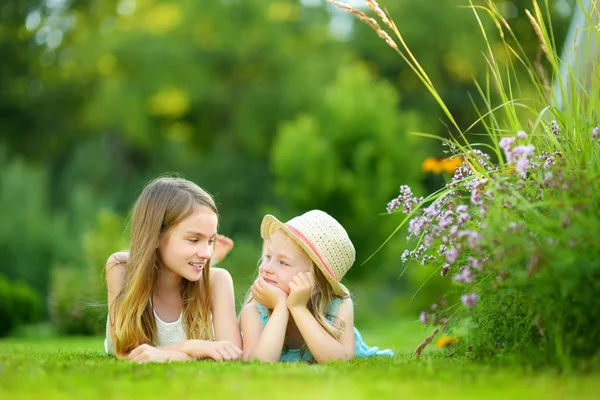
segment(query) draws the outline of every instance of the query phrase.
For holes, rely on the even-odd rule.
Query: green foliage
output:
[[[385,203],[397,189],[398,176],[416,185],[418,181],[418,170],[409,162],[426,156],[428,149],[419,138],[413,138],[405,134],[418,126],[421,120],[417,114],[397,111],[398,95],[387,82],[376,79],[362,66],[357,64],[341,68],[336,78],[326,89],[324,99],[316,102],[309,113],[301,115],[281,127],[273,145],[272,162],[277,193],[296,212],[313,208],[324,209],[337,218],[348,231],[358,250],[357,260],[363,260],[376,250],[380,238],[391,231],[390,220],[383,221],[372,211],[373,205]]]
[[[123,242],[124,222],[121,217],[107,210],[101,210],[96,217],[96,226],[82,237],[82,245],[84,249],[86,261],[83,268],[79,267],[57,265],[53,267],[50,286],[49,307],[52,321],[60,333],[68,334],[100,334],[104,332],[107,312],[107,296],[104,273],[107,258],[113,253],[126,248]]]
[[[489,15],[502,34],[504,51],[515,55],[502,60],[488,41],[489,78],[477,88],[485,104],[478,120],[484,126],[490,145],[475,143],[461,131],[461,138],[453,141],[441,140],[465,161],[448,184],[425,199],[414,198],[407,190],[402,191],[395,208],[406,213],[411,238],[415,238],[416,248],[402,256],[406,260],[416,260],[438,269],[442,276],[451,276],[462,300],[429,314],[421,314],[422,321],[447,328],[467,326],[462,354],[490,357],[497,355],[517,358],[530,364],[554,364],[566,368],[588,365],[600,355],[596,346],[600,333],[597,323],[600,281],[600,184],[600,128],[597,124],[600,94],[583,88],[600,86],[600,75],[596,74],[600,61],[595,51],[600,32],[594,29],[575,48],[585,60],[568,63],[558,57],[548,1],[542,7],[534,0],[531,19],[541,42],[548,65],[530,59],[495,2],[485,1],[485,7],[475,10],[476,16]],[[413,59],[410,64],[456,128],[455,119],[426,74]],[[598,11],[593,8],[584,13],[582,21],[595,21]],[[547,67],[557,84],[548,91],[547,73]],[[410,49],[403,43],[399,52],[410,53]],[[522,76],[516,70],[526,70]]]
[[[52,264],[60,254],[64,255],[69,253],[68,249],[70,236],[62,216],[50,213],[47,199],[47,176],[40,167],[26,164],[23,160],[17,159],[10,162],[0,149],[0,165],[3,172],[0,178],[0,209],[7,211],[2,213],[2,224],[0,224],[0,252],[3,256],[0,260],[0,273],[12,280],[17,280],[25,282],[37,291],[42,298],[46,296],[50,268]]]
[[[16,327],[20,325],[37,321],[41,317],[42,311],[42,303],[37,293],[29,286],[21,282],[13,282],[0,275],[0,336],[5,336],[13,331]]]
[[[358,262],[365,260],[394,228],[393,218],[378,217],[400,181],[434,190],[434,183],[421,181],[419,167],[424,158],[441,152],[404,133],[415,130],[448,134],[433,101],[429,100],[409,71],[365,25],[356,23],[341,40],[335,27],[343,18],[322,3],[296,0],[264,2],[257,0],[215,2],[183,0],[83,1],[44,3],[27,0],[5,0],[0,8],[0,88],[0,144],[6,151],[0,157],[0,203],[4,219],[0,231],[0,274],[27,282],[45,299],[49,288],[51,266],[68,266],[64,281],[92,265],[80,233],[92,230],[98,210],[106,208],[124,216],[145,182],[168,171],[178,172],[215,194],[220,211],[220,230],[244,245],[237,246],[234,271],[244,278],[235,287],[243,291],[247,282],[243,267],[253,272],[255,257],[250,243],[257,240],[261,216],[268,212],[287,217],[313,207],[323,208],[345,222],[359,251]],[[476,24],[464,0],[425,2],[397,0],[385,5],[402,26],[408,42],[431,75],[457,120],[471,122],[475,116],[468,105],[471,75],[478,76],[486,60],[480,57],[480,38],[472,33]],[[417,289],[396,280],[402,242],[387,247],[364,268],[353,268],[348,278],[363,277],[367,270],[376,270],[390,299],[398,292]],[[519,9],[513,20],[529,54],[535,55],[539,44],[521,9],[529,0],[503,2]],[[286,138],[288,150],[275,158],[274,144],[293,134],[307,137]],[[564,27],[564,20],[553,14],[553,22]],[[294,144],[309,151],[290,151]],[[364,59],[364,66],[356,66],[356,59]]]

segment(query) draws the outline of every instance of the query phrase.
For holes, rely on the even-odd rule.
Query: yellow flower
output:
[[[463,164],[463,159],[460,157],[453,157],[441,159],[436,157],[430,157],[423,161],[422,166],[422,170],[425,172],[431,172],[437,175],[441,174],[443,171],[448,173],[453,174],[458,167]]]
[[[453,175],[457,168],[461,166],[464,160],[460,157],[450,157],[452,158],[447,158],[442,160],[441,162],[442,166],[442,169],[446,172]]]
[[[437,175],[439,175],[442,171],[442,167],[441,163],[439,159],[435,157],[430,157],[425,160],[424,160],[422,164],[422,168],[423,172],[431,172]]]
[[[440,348],[443,348],[454,345],[460,340],[457,337],[444,335],[439,338],[436,342],[436,346]]]

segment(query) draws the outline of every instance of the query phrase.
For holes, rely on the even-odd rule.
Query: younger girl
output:
[[[236,319],[232,279],[226,270],[210,267],[218,222],[217,209],[211,196],[192,182],[178,178],[158,178],[147,185],[135,203],[131,219],[131,251],[113,254],[108,260],[106,271],[109,312],[105,345],[107,352],[135,362],[181,360],[209,358],[219,361],[240,359],[241,354],[241,337]]]
[[[259,268],[258,277],[249,292],[247,300],[240,316],[243,339],[243,358],[272,362],[279,361],[302,361],[323,363],[335,360],[348,360],[355,357],[388,356],[394,355],[390,350],[381,351],[367,346],[354,326],[354,314],[353,305],[348,290],[339,282],[355,261],[355,250],[345,230],[334,218],[319,210],[312,210],[283,224],[270,214],[264,217],[261,228],[261,235],[265,242],[262,262]]]

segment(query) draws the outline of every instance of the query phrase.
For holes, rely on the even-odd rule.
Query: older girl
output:
[[[131,219],[131,251],[113,254],[108,260],[106,271],[109,313],[105,346],[108,353],[137,362],[185,360],[208,358],[216,360],[235,360],[241,357],[241,337],[236,319],[232,279],[226,270],[210,267],[217,233],[218,219],[217,209],[211,196],[192,182],[178,178],[158,178],[147,185],[135,203]]]

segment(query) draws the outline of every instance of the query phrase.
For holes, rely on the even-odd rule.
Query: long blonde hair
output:
[[[333,289],[319,268],[318,269],[313,262],[311,270],[315,278],[315,286],[310,299],[307,305],[308,309],[318,322],[325,330],[329,334],[338,341],[340,339],[345,330],[345,322],[334,315],[329,315],[329,308],[334,300],[342,298],[334,293]],[[244,306],[250,303],[254,300],[252,296],[252,288],[250,288],[245,296]],[[302,357],[308,349],[306,342],[301,348],[300,352]],[[262,262],[264,254],[264,247],[263,253],[259,261],[259,267]]]
[[[116,297],[111,310],[111,319],[114,323],[116,341],[115,346],[116,352],[125,354],[142,344],[151,344],[156,335],[156,325],[151,303],[151,296],[157,280],[157,273],[161,263],[157,248],[160,238],[181,221],[193,213],[197,207],[206,207],[218,215],[217,209],[212,196],[195,184],[187,180],[179,178],[161,177],[147,184],[135,203],[131,217],[131,243],[129,260],[126,261],[124,283],[120,292]],[[183,324],[189,339],[212,339],[210,288],[210,261],[203,269],[201,280],[194,282],[183,279],[181,289]]]

